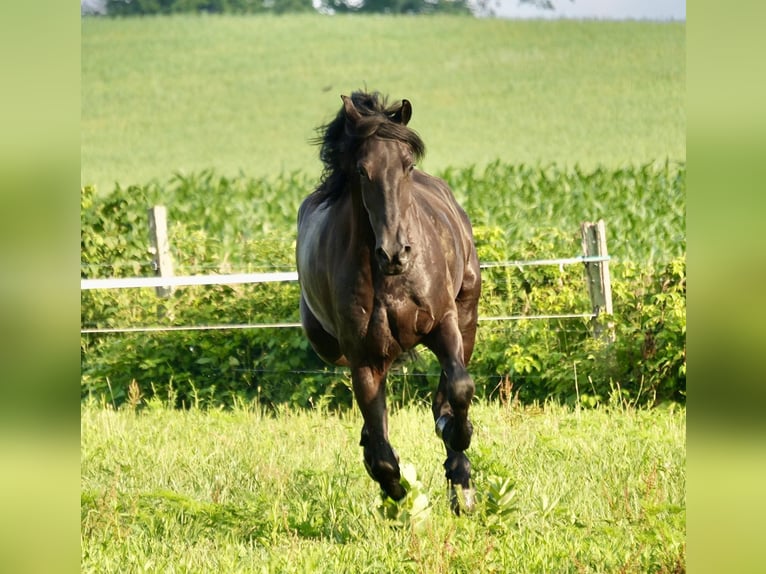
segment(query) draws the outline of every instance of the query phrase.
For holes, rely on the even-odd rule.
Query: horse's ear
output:
[[[407,125],[411,119],[412,113],[412,108],[411,104],[408,99],[403,99],[401,107],[396,111],[392,117],[392,120],[397,123],[401,123],[403,125]]]
[[[401,122],[404,126],[408,124],[412,116],[412,106],[409,100],[403,99],[402,103],[401,118]]]
[[[356,123],[361,117],[361,115],[354,105],[351,99],[347,96],[341,95],[343,101],[345,112],[346,118],[350,120],[352,123]]]

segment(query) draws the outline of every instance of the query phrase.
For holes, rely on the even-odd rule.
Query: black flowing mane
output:
[[[333,120],[317,129],[319,135],[311,142],[321,146],[319,156],[324,168],[319,185],[315,192],[315,199],[320,202],[333,202],[344,194],[347,174],[352,167],[355,152],[364,140],[372,136],[401,141],[410,147],[417,163],[425,154],[425,145],[417,133],[403,124],[393,120],[402,107],[402,102],[398,101],[389,106],[386,97],[379,92],[354,91],[350,98],[362,117],[353,128],[347,121],[344,106],[339,111]]]

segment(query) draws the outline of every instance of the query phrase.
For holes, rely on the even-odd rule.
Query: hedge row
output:
[[[497,163],[478,174],[475,170],[449,170],[444,174],[474,221],[476,244],[483,262],[569,256],[580,252],[579,221],[606,217],[610,234],[615,315],[599,318],[605,333],[614,333],[614,342],[594,336],[590,319],[481,322],[471,368],[480,396],[507,398],[512,395],[525,402],[550,399],[594,404],[616,395],[641,403],[686,399],[685,312],[684,166],[645,166],[613,172],[598,170],[588,173],[551,167],[512,166]],[[116,189],[102,197],[89,188],[82,189],[82,277],[152,275],[146,209],[157,202],[168,205],[171,245],[177,274],[216,273],[294,269],[294,220],[300,200],[310,188],[310,182],[298,173],[270,180],[221,177],[207,171],[158,183]],[[179,405],[202,401],[214,405],[257,399],[265,404],[346,405],[352,402],[347,372],[324,365],[312,351],[299,328],[82,334],[82,397],[94,396],[117,405],[128,400],[129,391],[173,397]],[[177,288],[169,299],[158,299],[152,289],[82,291],[82,326],[88,328],[246,324],[297,321],[297,284],[273,284]],[[590,309],[581,266],[496,268],[484,270],[480,316],[585,312]],[[403,402],[427,399],[437,381],[439,368],[426,350],[390,375],[391,398]]]

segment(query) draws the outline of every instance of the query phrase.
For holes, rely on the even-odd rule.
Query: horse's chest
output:
[[[392,296],[382,296],[375,299],[369,318],[365,335],[363,339],[367,347],[384,357],[393,357],[416,346],[424,335],[432,329],[435,321],[432,311],[428,306],[408,298],[399,298]]]

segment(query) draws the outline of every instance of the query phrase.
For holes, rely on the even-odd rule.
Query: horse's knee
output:
[[[453,381],[451,387],[449,395],[449,402],[455,412],[467,412],[475,392],[475,385],[471,377],[467,372]]]
[[[475,392],[475,384],[465,369],[462,368],[459,375],[448,381],[447,397],[448,401],[439,405],[435,401],[433,409],[436,420],[436,433],[444,442],[447,447],[455,451],[465,451],[470,445],[473,429],[471,423],[468,419],[468,410]]]

